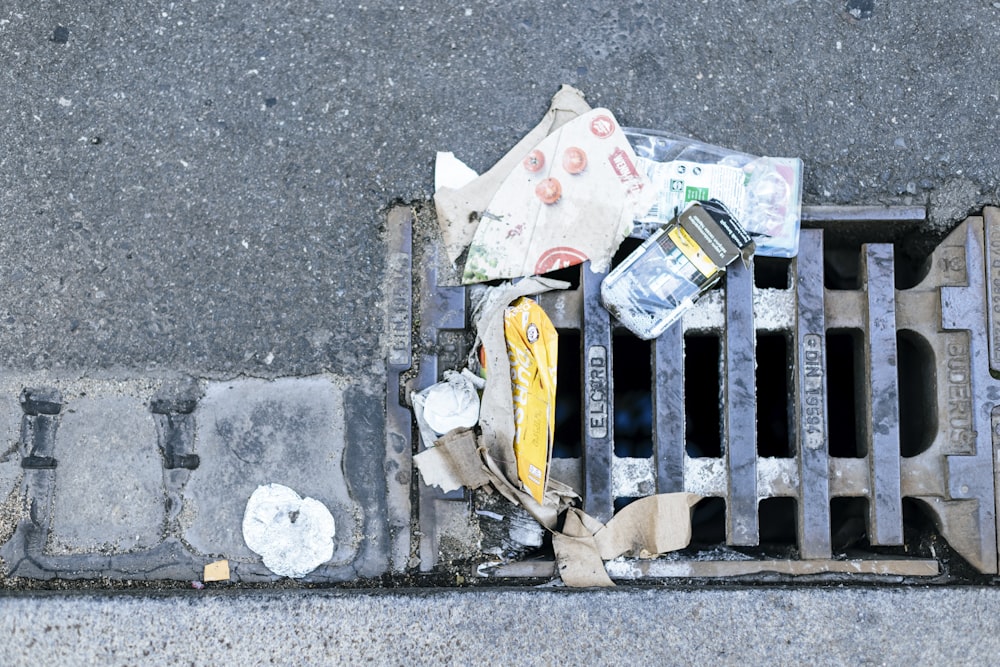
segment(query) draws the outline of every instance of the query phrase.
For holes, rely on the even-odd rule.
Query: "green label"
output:
[[[708,188],[700,188],[688,186],[685,192],[685,202],[697,200],[709,200],[709,192]]]

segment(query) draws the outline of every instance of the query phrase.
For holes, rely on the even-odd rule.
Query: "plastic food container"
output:
[[[632,332],[642,339],[656,338],[678,319],[691,304],[718,281],[729,264],[739,258],[748,263],[754,251],[754,242],[725,205],[715,199],[693,202],[667,225],[652,235],[605,278],[601,286],[601,299],[604,307]]]

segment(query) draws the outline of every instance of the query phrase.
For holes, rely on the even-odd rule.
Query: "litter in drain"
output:
[[[898,290],[893,240],[925,219],[923,208],[816,207],[803,210],[803,229],[798,257],[730,269],[723,288],[709,293],[659,338],[645,344],[618,327],[597,301],[601,277],[586,266],[572,269],[574,288],[542,295],[539,301],[561,334],[559,390],[553,474],[579,491],[585,512],[604,521],[631,499],[653,493],[687,491],[705,497],[693,512],[693,547],[665,558],[608,562],[612,578],[723,577],[769,573],[928,576],[940,573],[942,560],[916,543],[908,524],[933,525],[950,547],[978,573],[997,573],[996,502],[993,453],[1000,422],[994,399],[1000,388],[991,373],[1000,371],[999,335],[993,317],[993,276],[1000,265],[1000,209],[991,209],[960,224],[931,254],[922,279]],[[391,230],[401,266],[419,266],[412,315],[419,323],[415,350],[390,354],[389,438],[414,443],[399,381],[409,369],[403,358],[417,362],[410,386],[419,389],[440,380],[440,371],[467,353],[467,288],[438,285],[439,251],[431,241],[411,251],[412,218],[396,212]],[[420,571],[447,566],[453,518],[473,515],[467,493],[441,493],[417,481]],[[477,573],[507,577],[548,577],[556,572],[551,558],[480,566]],[[840,247],[844,227],[868,229],[870,242],[853,249],[857,264],[837,262],[853,253]]]

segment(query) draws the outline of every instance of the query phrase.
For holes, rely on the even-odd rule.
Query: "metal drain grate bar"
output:
[[[827,379],[825,293],[823,281],[823,234],[818,230],[802,230],[794,284],[796,295],[796,316],[794,366],[796,370],[795,377],[793,419],[800,444],[799,459],[800,501],[797,506],[798,534],[801,556],[806,559],[831,557],[830,480],[830,465],[827,446],[829,417],[826,384]]]
[[[439,332],[443,330],[460,330],[466,326],[466,296],[464,288],[438,285],[438,247],[425,248],[421,282],[426,306],[423,311],[419,327],[421,345],[426,352],[420,355],[418,375],[414,383],[417,388],[425,388],[440,380],[439,355],[430,351],[442,349]],[[438,545],[440,541],[438,516],[445,513],[444,508],[457,501],[463,502],[466,494],[460,489],[444,493],[438,488],[420,484],[419,489],[418,519],[422,528],[420,538],[420,571],[431,571],[436,561]],[[423,443],[417,437],[419,450],[425,449]]]
[[[585,409],[582,430],[584,465],[584,511],[605,523],[614,514],[612,480],[614,436],[613,402],[614,392],[612,358],[612,325],[609,313],[599,303],[600,285],[606,274],[593,272],[588,261],[581,269],[581,288],[583,292],[583,309],[582,340],[584,368],[583,387]]]
[[[412,474],[412,415],[400,400],[401,376],[411,368],[412,362],[412,252],[412,221],[410,211],[396,207],[389,214],[390,245],[387,271],[392,289],[387,311],[387,356],[386,463],[387,469],[394,469],[401,483],[388,488],[390,515],[389,520],[392,534],[391,567],[396,572],[403,572],[408,565],[410,550],[410,524],[411,505],[407,486]]]
[[[879,244],[863,246],[864,261],[862,279],[867,295],[866,325],[864,329],[866,376],[865,413],[872,490],[870,506],[871,544],[886,545],[899,545],[903,543],[902,522],[902,500],[900,484],[899,395],[897,383],[897,364],[894,267],[893,246]]]
[[[735,545],[756,545],[759,540],[757,474],[757,420],[755,343],[756,339],[753,309],[753,271],[737,261],[727,270],[725,304],[726,320],[724,353],[723,430],[724,452],[729,480],[727,518],[727,534],[729,543]]]
[[[684,392],[684,340],[682,327],[674,325],[653,341],[653,379],[652,388],[654,457],[656,461],[656,492],[663,493],[683,491],[684,482],[685,430]]]

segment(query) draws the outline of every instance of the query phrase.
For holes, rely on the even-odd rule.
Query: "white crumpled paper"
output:
[[[242,526],[244,539],[248,547],[263,558],[264,565],[275,574],[292,578],[301,578],[332,558],[334,550],[335,525],[333,516],[322,503],[312,498],[303,498],[290,488],[274,483],[258,487],[248,500]]]
[[[471,428],[479,421],[480,401],[475,384],[468,376],[454,371],[444,371],[445,381],[432,386],[424,392],[424,409],[423,416],[427,423],[437,434],[442,435],[456,428]]]

